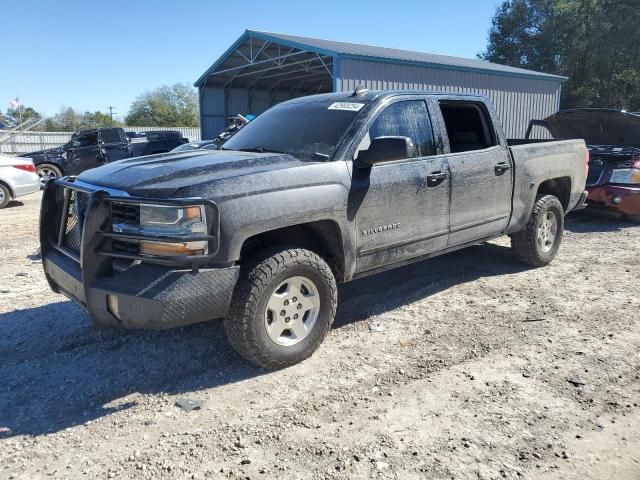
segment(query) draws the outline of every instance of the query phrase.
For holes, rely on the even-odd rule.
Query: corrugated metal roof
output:
[[[242,36],[201,76],[195,84],[197,86],[203,82],[245,39],[252,37],[270,41],[292,47],[310,51],[325,55],[365,59],[391,63],[395,62],[431,66],[436,68],[475,71],[548,80],[563,81],[566,77],[492,63],[481,60],[405,50],[315,38],[254,30],[246,30]]]
[[[380,59],[454,67],[469,69],[492,71],[530,76],[537,76],[561,80],[565,77],[487,62],[479,59],[473,59],[443,55],[382,47],[292,35],[252,30],[246,30],[248,35],[254,34],[258,36],[268,36],[276,41],[280,40],[292,44],[298,44],[312,50],[316,49],[326,53],[334,53],[340,55],[348,55],[360,57],[369,57]]]

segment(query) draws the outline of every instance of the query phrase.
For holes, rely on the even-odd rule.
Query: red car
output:
[[[583,138],[589,147],[590,155],[589,169],[587,179],[587,190],[590,192],[586,202],[591,210],[599,210],[640,224],[640,114],[611,109],[574,109],[559,112],[541,121],[532,121],[527,134],[528,138],[534,125],[541,126],[549,130],[555,140]]]

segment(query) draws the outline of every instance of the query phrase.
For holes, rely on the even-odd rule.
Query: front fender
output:
[[[342,239],[342,247],[345,259],[345,275],[350,271],[350,263],[354,264],[355,224],[347,220],[347,207],[348,189],[339,184],[324,184],[285,190],[270,191],[225,202],[220,205],[220,249],[218,256],[227,263],[239,261],[242,247],[247,239],[260,234],[278,229],[322,221],[332,221],[337,225]]]

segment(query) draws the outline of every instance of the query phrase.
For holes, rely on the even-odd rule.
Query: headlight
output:
[[[204,235],[208,233],[205,209],[203,205],[189,206],[169,206],[161,205],[139,204],[139,224],[134,227],[131,223],[125,224],[113,224],[113,230],[125,233],[132,233],[144,236],[187,236],[200,234]],[[208,241],[204,240],[182,242],[178,241],[172,242],[140,240],[140,254],[145,255],[176,256],[205,255],[208,251]]]
[[[624,169],[614,169],[611,174],[610,183],[623,184],[640,184],[640,169],[634,168],[628,168]]]

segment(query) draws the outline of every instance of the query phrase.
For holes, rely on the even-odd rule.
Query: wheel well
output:
[[[60,172],[63,177],[64,175],[64,171],[63,167],[59,164],[54,162],[42,162],[34,166],[36,169],[41,166],[44,165],[49,165],[54,166],[59,169]]]
[[[4,181],[0,180],[0,185],[2,185],[8,189],[11,199],[14,199],[15,197],[15,193],[9,184]]]
[[[282,245],[291,246],[308,249],[320,255],[330,266],[338,282],[344,278],[344,253],[341,233],[337,223],[327,220],[291,226],[260,233],[245,240],[241,249],[240,258],[241,262],[257,253],[264,248]]]
[[[568,177],[558,177],[560,178],[549,179],[540,184],[537,194],[540,195],[552,195],[558,198],[562,205],[565,213],[569,205],[571,189],[571,179]]]

